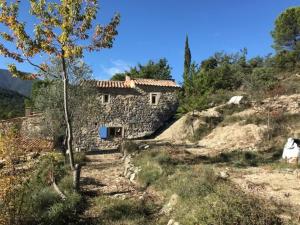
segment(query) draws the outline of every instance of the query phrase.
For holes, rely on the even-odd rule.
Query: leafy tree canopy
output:
[[[132,78],[143,78],[152,79],[165,80],[172,79],[171,71],[171,67],[168,63],[167,59],[163,58],[156,62],[149,60],[147,64],[143,65],[139,64],[137,66],[130,68],[130,70],[123,73],[119,73],[114,75],[111,79],[112,80],[121,80],[121,81],[125,80],[126,75],[131,77]]]
[[[117,34],[116,28],[120,22],[120,17],[117,13],[108,25],[96,25],[94,30],[92,30],[93,26],[92,22],[96,17],[98,9],[98,0],[89,0],[85,1],[79,0],[64,0],[59,3],[54,1],[50,2],[33,0],[30,0],[30,13],[38,22],[34,27],[33,36],[26,30],[25,23],[19,20],[19,9],[20,1],[12,1],[0,0],[0,23],[7,27],[10,32],[0,32],[0,37],[8,43],[16,43],[16,47],[15,51],[11,51],[1,43],[0,46],[0,54],[6,57],[12,58],[21,63],[25,62],[44,71],[47,71],[47,63],[43,63],[39,65],[33,62],[32,58],[37,55],[44,55],[67,59],[68,58],[78,58],[82,57],[84,51],[96,51],[104,48],[108,48],[112,47],[114,38]],[[9,69],[12,74],[26,79],[33,79],[25,74],[18,70],[15,64],[10,64]]]
[[[32,88],[31,103],[35,108],[37,110],[41,112],[45,115],[44,127],[43,131],[53,136],[55,140],[63,136],[66,128],[63,111],[64,110],[63,99],[63,83],[59,76],[62,72],[62,61],[56,58],[52,58],[49,64],[47,73],[40,71],[46,79],[35,82]],[[70,110],[72,113],[70,116],[70,121],[75,132],[82,127],[82,124],[86,122],[87,118],[81,115],[91,112],[88,110],[90,109],[89,105],[92,101],[94,94],[93,89],[79,85],[80,81],[90,79],[92,78],[92,70],[85,62],[80,59],[73,60],[67,60],[66,66],[71,84],[69,87],[69,94]]]
[[[275,27],[273,32],[272,30],[272,34],[274,41],[274,48],[279,51],[285,50],[292,51],[296,50],[300,51],[300,7],[294,7],[288,9],[279,15],[275,22]]]

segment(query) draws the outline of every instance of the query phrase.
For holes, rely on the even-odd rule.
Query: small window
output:
[[[150,104],[153,105],[157,105],[159,101],[159,94],[157,93],[151,93],[150,96]]]
[[[109,138],[122,137],[122,127],[109,127],[108,130]]]
[[[110,95],[108,94],[104,94],[103,97],[103,103],[109,103],[110,101]]]

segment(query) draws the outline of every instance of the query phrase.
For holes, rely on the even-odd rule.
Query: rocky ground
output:
[[[98,214],[96,205],[94,203],[95,198],[101,195],[105,195],[110,196],[114,198],[123,198],[137,196],[142,194],[137,189],[134,184],[124,177],[123,176],[124,168],[122,160],[122,155],[119,153],[115,153],[113,154],[109,154],[87,155],[87,164],[82,168],[81,181],[81,186],[84,196],[86,196],[87,208],[83,215],[83,220],[96,220],[99,215]]]
[[[87,155],[87,164],[82,168],[81,181],[81,189],[86,202],[84,210],[81,219],[81,224],[98,224],[103,208],[100,208],[96,201],[100,197],[107,197],[113,200],[119,199],[122,200],[130,200],[138,202],[147,198],[155,198],[154,193],[149,190],[147,192],[138,186],[135,181],[131,181],[130,177],[124,176],[124,163],[125,161],[120,153],[115,153],[111,154],[99,154]]]
[[[96,202],[98,197],[105,196],[112,199],[128,200],[132,199],[138,203],[145,195],[145,190],[141,189],[137,183],[124,176],[124,161],[120,153],[106,154],[87,155],[87,163],[82,169],[82,178],[81,176],[82,191],[85,197],[86,203],[85,209],[81,216],[82,224],[98,224],[99,218],[103,216],[103,211]],[[263,198],[271,202],[276,207],[280,207],[284,213],[280,216],[283,218],[289,219],[292,214],[297,216],[300,208],[300,171],[295,168],[275,168],[271,165],[263,166],[238,168],[233,166],[220,164],[213,164],[217,173],[219,173],[238,185],[245,191]],[[202,161],[201,156],[199,159],[199,154],[194,155],[187,151],[185,146],[168,145],[164,148],[170,149],[174,157],[188,162],[208,164],[208,161]],[[157,193],[147,190],[148,197],[157,198]]]
[[[299,218],[300,202],[300,174],[298,169],[273,169],[266,167],[249,167],[251,168],[235,170],[231,174],[230,179],[237,184],[244,190],[251,193],[255,194],[267,200],[284,209],[285,213],[280,216],[287,219],[290,216],[286,214],[292,214]]]

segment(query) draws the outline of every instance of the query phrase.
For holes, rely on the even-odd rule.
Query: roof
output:
[[[94,80],[84,81],[83,84],[92,85],[90,86],[101,88],[136,88],[134,87],[138,85],[149,86],[170,87],[175,88],[180,88],[180,86],[176,84],[177,83],[173,80],[166,80],[146,79],[132,79],[128,78],[124,81],[109,81],[111,80],[104,81]]]
[[[177,83],[173,80],[164,80],[148,79],[137,79],[133,80],[136,85],[143,85],[154,86],[171,87],[177,87],[179,88],[180,86],[176,84]]]
[[[126,81],[109,81],[111,80],[103,81],[94,80],[90,80],[88,81],[84,81],[83,84],[85,84],[90,85],[94,87],[105,88],[130,88],[130,85],[126,83],[124,82]]]

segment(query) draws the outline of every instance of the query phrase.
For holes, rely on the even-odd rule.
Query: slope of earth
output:
[[[222,127],[222,126],[215,128],[211,133],[201,140],[199,141],[199,145],[204,147],[209,152],[211,149],[214,154],[226,151],[226,150],[239,149],[247,150],[255,148],[256,145],[260,143],[264,140],[264,135],[267,129],[267,126],[260,126],[253,124],[246,124],[246,125],[235,123],[230,125]]]
[[[163,140],[171,143],[182,144],[193,142],[199,147],[187,149],[195,154],[204,155],[212,155],[227,151],[241,150],[243,151],[252,150],[257,151],[270,148],[269,144],[274,145],[282,145],[285,140],[289,137],[300,138],[300,109],[299,105],[300,99],[300,94],[294,94],[292,95],[284,95],[265,99],[258,102],[253,102],[249,105],[222,105],[200,112],[191,112],[183,116],[169,128],[156,138],[156,140]]]
[[[170,141],[174,143],[178,143],[189,142],[188,140],[192,137],[195,132],[195,130],[199,128],[200,127],[205,127],[207,123],[207,119],[210,118],[220,118],[220,114],[217,110],[218,106],[201,112],[196,111],[188,113],[179,119],[167,129],[154,139],[160,141]]]

